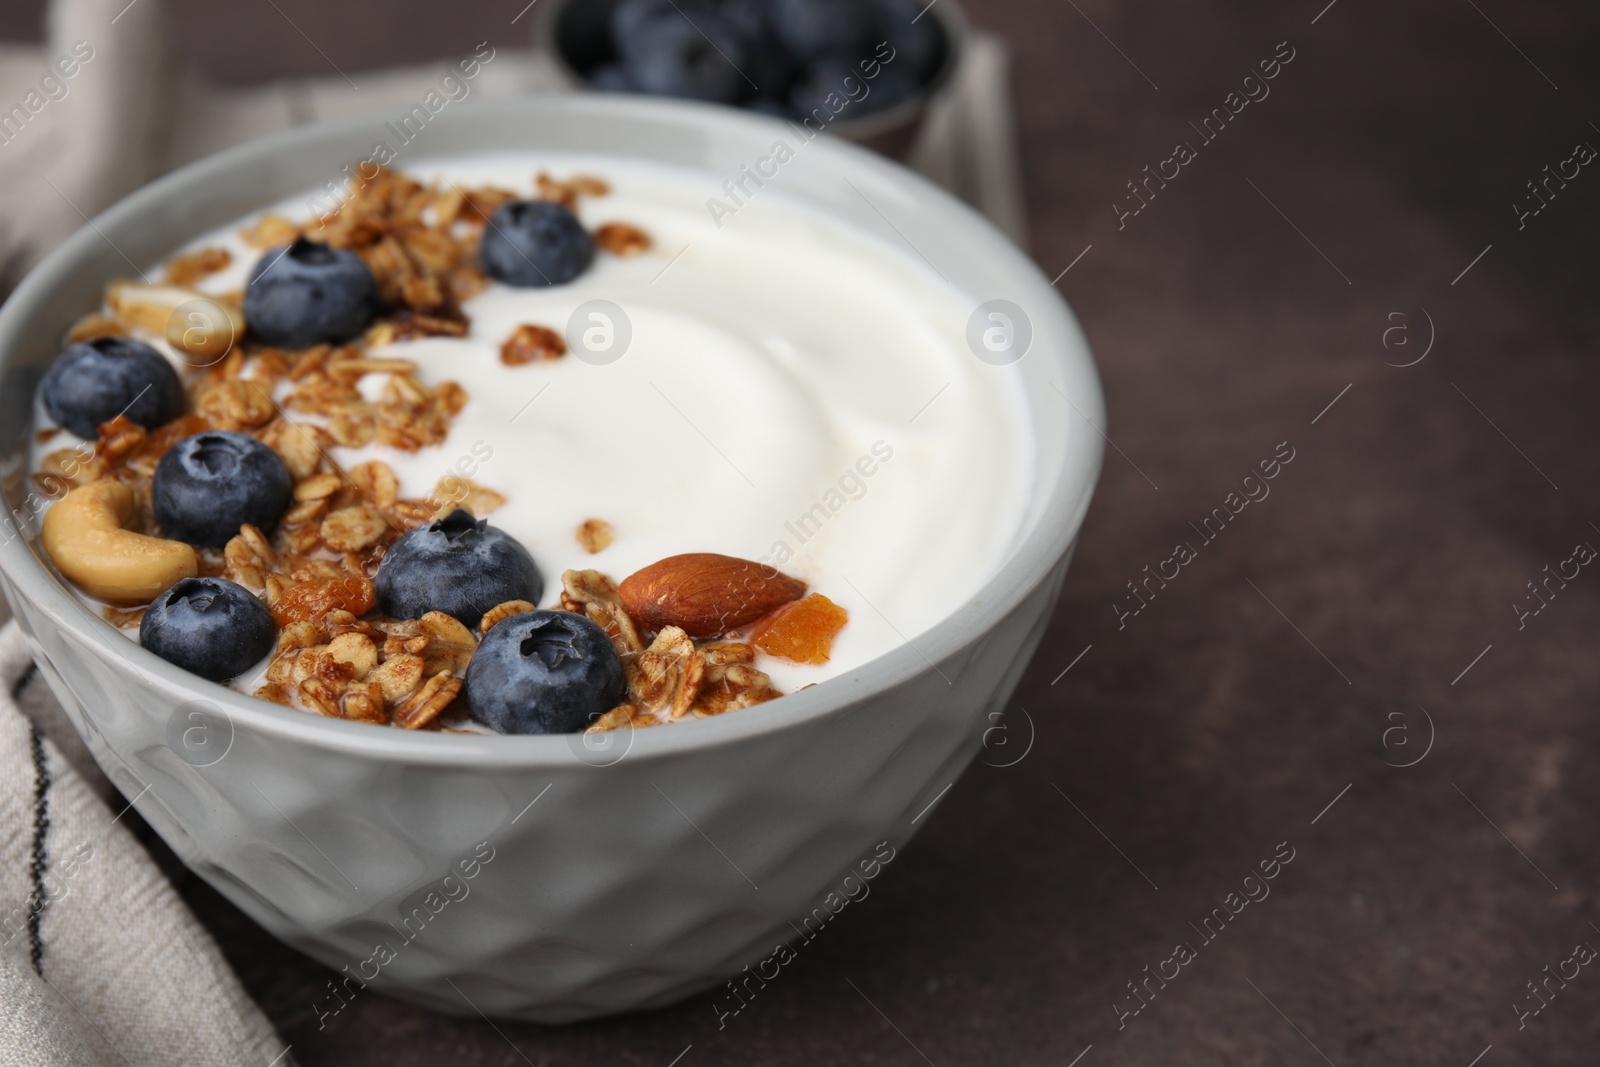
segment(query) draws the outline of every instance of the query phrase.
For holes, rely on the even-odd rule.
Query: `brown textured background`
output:
[[[1600,1044],[1600,968],[1588,967],[1520,1032],[1511,1004],[1526,982],[1600,936],[1598,574],[1587,568],[1520,632],[1512,608],[1529,581],[1599,535],[1595,349],[1600,168],[1588,167],[1520,232],[1510,204],[1582,139],[1599,145],[1594,6],[1506,0],[1338,1],[1313,24],[1326,1],[971,0],[975,21],[1011,39],[1035,254],[1050,277],[1092,246],[1059,284],[1086,327],[1106,381],[1115,444],[1055,621],[1016,698],[1038,728],[1031,752],[1009,769],[975,765],[872,891],[720,1033],[708,997],[653,1014],[556,1030],[437,1017],[367,994],[319,1031],[310,1006],[327,977],[191,879],[186,893],[304,1064],[670,1064],[755,1064],[1123,1064],[1426,1064],[1447,1067],[1594,1064]],[[173,2],[194,64],[230,83],[376,66],[522,42],[521,0],[453,9],[429,0]],[[1251,506],[1123,631],[1110,610],[1126,582],[1160,560],[1281,441],[1297,450],[1264,502]],[[1120,233],[1111,203],[1284,40],[1298,53],[1270,89]],[[1297,852],[1273,887],[1119,1033],[1112,1003],[1180,940],[1284,840]],[[1014,760],[1030,730],[1018,712],[986,760]],[[9,36],[36,33],[36,4],[5,0]]]

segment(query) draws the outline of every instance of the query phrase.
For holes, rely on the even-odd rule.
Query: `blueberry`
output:
[[[736,31],[747,40],[753,40],[771,33],[771,0],[723,0],[718,10],[722,18]]]
[[[638,91],[631,78],[620,64],[612,63],[594,69],[587,75],[590,88],[600,92],[633,92]]]
[[[771,15],[773,30],[790,54],[800,61],[816,60],[826,55],[840,55],[856,59],[869,54],[876,25],[871,7],[857,0],[773,0]]]
[[[869,88],[869,95],[857,104],[850,105],[858,109],[858,115],[870,114],[885,110],[914,98],[921,88],[921,79],[910,67],[893,64],[885,64],[880,67],[877,77],[866,83]]]
[[[943,34],[935,17],[919,15],[925,8],[915,0],[873,0],[876,18],[876,41],[886,41],[894,51],[894,57],[889,65],[909,69],[918,81],[931,74],[943,55]]]
[[[879,78],[869,82],[854,63],[842,57],[826,57],[805,68],[795,81],[790,91],[789,102],[792,109],[803,118],[815,117],[822,122],[832,121],[835,113],[842,119],[855,117],[877,91],[877,84],[884,74],[880,71]],[[834,107],[830,109],[828,102],[831,96]]]
[[[131,338],[107,336],[72,344],[57,357],[44,376],[40,388],[43,404],[53,420],[81,438],[96,439],[99,425],[124,413],[134,423],[151,430],[182,415],[184,408],[184,393],[181,381],[169,362],[151,346]]]
[[[275,647],[276,633],[273,617],[261,601],[242,586],[218,577],[184,578],[162,593],[148,606],[140,624],[140,645],[167,661],[203,678],[220,682],[241,675],[263,659]]]
[[[152,505],[157,520],[168,537],[203,547],[220,548],[236,535],[245,523],[270,534],[290,503],[294,479],[277,452],[251,436],[236,432],[206,431],[183,439],[167,451],[156,466],[151,486]]]
[[[625,701],[626,687],[620,658],[605,631],[583,616],[572,612],[541,610],[514,616],[493,626],[476,651],[466,672],[466,691],[473,719],[499,732],[514,734],[578,733],[598,716]]]
[[[751,94],[772,99],[780,99],[785,96],[798,70],[798,66],[781,44],[772,36],[763,36],[746,41],[744,71],[759,88]]]
[[[489,276],[508,285],[524,288],[560,285],[572,281],[588,267],[594,256],[594,241],[570,210],[561,204],[544,201],[511,201],[500,206],[490,218],[480,243],[479,256],[481,267]]]
[[[638,29],[635,42],[624,57],[624,64],[631,78],[646,93],[723,103],[736,103],[749,87],[741,70],[747,61],[745,42],[731,26],[717,15],[707,14],[690,19],[681,16],[661,17],[648,21]]]
[[[816,117],[820,122],[831,122],[834,113],[826,104],[831,95],[836,105],[847,99],[847,87],[859,97],[865,82],[861,75],[850,62],[836,58],[826,58],[808,66],[796,79],[790,91],[789,107],[802,118]],[[854,108],[856,104],[852,102],[844,106],[844,111]]]
[[[884,110],[913,97],[919,84],[915,74],[907,67],[897,67],[892,64],[880,64],[874,77],[868,79],[862,69],[862,63],[866,62],[868,71],[872,69],[870,61],[847,62],[841,57],[827,57],[809,66],[796,80],[790,94],[790,106],[803,118],[816,116],[819,121],[831,121],[835,115],[841,120],[860,117]],[[827,106],[831,95],[834,107]]]
[[[537,602],[543,591],[543,578],[531,556],[517,540],[458,508],[444,519],[408,532],[391,547],[379,565],[374,581],[377,603],[383,612],[397,619],[416,619],[434,609],[453,616],[469,627],[476,626],[486,610],[512,600]]]
[[[267,344],[291,348],[303,348],[322,343],[343,343],[361,334],[372,322],[381,308],[378,286],[366,264],[357,253],[298,238],[290,245],[265,253],[253,269],[244,296],[243,310],[251,334]]]
[[[747,61],[743,69],[758,86],[760,95],[770,98],[780,98],[784,96],[796,70],[796,62],[775,35],[771,18],[772,0],[724,0],[719,12],[723,20],[743,39]]]
[[[794,117],[793,109],[781,100],[764,96],[758,96],[747,102],[746,107],[751,111],[781,119],[790,119]]]
[[[625,57],[631,55],[642,42],[641,32],[647,24],[662,18],[673,18],[683,21],[689,19],[696,20],[715,13],[708,0],[623,0],[613,10],[610,17],[611,36],[618,54]]]

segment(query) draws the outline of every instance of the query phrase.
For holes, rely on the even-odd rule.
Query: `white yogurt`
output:
[[[714,552],[770,562],[847,609],[850,617],[824,666],[802,666],[764,656],[757,663],[785,693],[852,669],[916,637],[963,605],[1014,549],[1033,469],[1027,411],[1016,369],[981,363],[965,346],[966,321],[977,300],[952,288],[902,245],[855,232],[787,201],[776,185],[718,228],[705,207],[713,183],[692,173],[598,159],[527,154],[416,164],[405,171],[418,180],[446,179],[462,186],[493,185],[531,196],[536,172],[596,174],[612,184],[611,195],[584,199],[578,213],[590,229],[611,220],[639,226],[655,240],[651,252],[626,260],[599,252],[592,268],[571,284],[545,290],[492,286],[462,307],[472,324],[468,337],[407,340],[373,352],[416,360],[424,382],[458,381],[471,397],[442,445],[411,454],[379,446],[331,451],[342,466],[378,458],[394,467],[404,496],[423,497],[446,473],[459,472],[509,498],[488,520],[526,545],[547,578],[543,607],[556,602],[564,569],[597,569],[619,580],[649,563],[684,552]],[[614,363],[586,362],[576,354],[515,368],[500,363],[499,348],[519,324],[532,323],[566,334],[575,308],[598,299],[623,309],[632,340]],[[197,286],[211,294],[240,289],[258,254],[237,236],[251,217],[191,244],[229,248],[235,264]],[[612,523],[615,542],[594,556],[580,548],[573,531],[589,517]],[[271,209],[298,220],[310,217],[304,198]],[[40,452],[71,445],[64,432]]]

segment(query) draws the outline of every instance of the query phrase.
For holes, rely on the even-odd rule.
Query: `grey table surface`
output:
[[[304,1064],[1133,1064],[1594,1064],[1600,1044],[1600,975],[1588,968],[1530,991],[1584,942],[1599,946],[1600,664],[1594,654],[1600,586],[1587,572],[1529,593],[1582,542],[1600,544],[1595,350],[1600,178],[1586,169],[1531,192],[1583,142],[1600,145],[1594,6],[1478,0],[1256,2],[995,0],[969,4],[976,21],[1011,40],[1035,257],[1075,307],[1103,366],[1114,445],[1054,622],[1012,708],[1010,737],[1034,744],[1012,767],[975,765],[872,894],[722,1031],[707,998],[646,1015],[557,1029],[441,1018],[371,995],[319,1028],[311,1007],[328,974],[264,934],[194,879],[186,895]],[[521,1],[448,8],[420,1],[180,3],[177,22],[195,64],[232,82],[413,61],[522,38]],[[1270,489],[1133,616],[1129,590],[1284,441],[1296,455]],[[1286,849],[1294,855],[1258,903],[1237,904],[1257,864]],[[1182,941],[1196,954],[1167,984],[1128,987],[1166,964]],[[33,33],[34,4],[5,2],[13,34]],[[1231,902],[1240,913],[1214,941],[1196,927]],[[1270,83],[1244,81],[1266,59],[1293,52]],[[1238,112],[1214,140],[1198,129],[1216,107]],[[1129,192],[1148,167],[1170,178]],[[1171,176],[1176,142],[1196,155]]]

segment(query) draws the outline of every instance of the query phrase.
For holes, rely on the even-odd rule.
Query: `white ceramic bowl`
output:
[[[1015,367],[1028,386],[1038,471],[1022,534],[1008,562],[966,605],[911,643],[857,669],[768,706],[613,738],[613,748],[589,751],[579,738],[464,736],[382,729],[288,710],[201,680],[147,653],[83,607],[43,563],[32,525],[0,518],[0,567],[6,592],[46,677],[104,770],[185,863],[276,936],[329,965],[368,978],[373,988],[441,1010],[557,1022],[664,1004],[709,986],[769,954],[879,842],[901,845],[932,816],[917,817],[962,772],[1026,666],[1050,615],[1100,467],[1103,439],[1060,395],[1103,426],[1103,403],[1092,359],[1072,314],[1033,264],[980,216],[917,176],[862,149],[822,137],[785,168],[780,195],[826,209],[843,224],[894,240],[887,218],[974,303],[1003,297],[1023,309],[1033,328],[1032,347]],[[69,323],[98,305],[104,284],[235,218],[313,187],[368,150],[382,120],[360,119],[309,127],[249,144],[187,167],[129,196],[62,245],[24,281],[0,313],[0,460],[7,511],[27,508],[25,470],[33,389]],[[565,96],[454,106],[428,126],[427,156],[519,149],[606,154],[703,171],[709,191],[770,147],[782,126],[728,109],[637,99]]]

